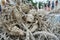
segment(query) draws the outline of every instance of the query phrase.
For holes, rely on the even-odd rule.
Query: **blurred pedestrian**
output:
[[[48,11],[50,11],[50,5],[51,7],[50,2],[50,1],[48,1]]]
[[[55,1],[55,6],[59,5],[58,4],[58,0]]]
[[[0,18],[2,15],[2,8],[0,3]]]
[[[1,4],[0,6],[0,13],[2,11]]]
[[[50,7],[50,1],[48,1],[48,7]]]
[[[52,1],[52,9],[54,9],[54,1]]]
[[[45,2],[44,6],[46,11],[47,4]]]

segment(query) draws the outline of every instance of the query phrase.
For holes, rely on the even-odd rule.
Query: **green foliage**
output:
[[[33,0],[29,0],[27,1],[31,1],[32,4],[35,8],[37,6],[37,2],[35,3],[34,4]],[[39,4],[39,8],[42,8],[40,7],[44,5],[41,5],[44,3],[40,2],[39,2],[38,6]]]
[[[33,0],[29,0],[27,1],[31,1]]]
[[[43,7],[43,3],[41,2],[39,2],[39,7],[40,9],[42,5]]]
[[[37,4],[38,3],[34,3],[33,0],[29,0],[27,1],[31,1],[32,4],[35,8]]]
[[[37,3],[32,3],[33,6],[37,6]]]

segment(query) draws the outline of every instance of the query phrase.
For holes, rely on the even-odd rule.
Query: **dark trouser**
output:
[[[54,9],[54,6],[52,6],[52,9]]]
[[[0,13],[2,11],[1,6],[0,4]]]

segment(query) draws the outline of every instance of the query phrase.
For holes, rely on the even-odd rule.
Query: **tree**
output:
[[[41,2],[39,2],[39,9],[40,9],[42,5],[43,7],[43,3]]]
[[[35,3],[34,4],[33,0],[29,0],[27,1],[31,1],[32,4],[35,8],[37,6],[37,2]]]

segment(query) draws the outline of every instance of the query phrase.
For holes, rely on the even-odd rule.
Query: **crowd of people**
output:
[[[50,2],[52,1],[48,1],[48,3],[44,4],[45,6],[45,10],[49,10],[48,11],[55,9],[53,8],[58,5],[58,0],[54,1]]]

